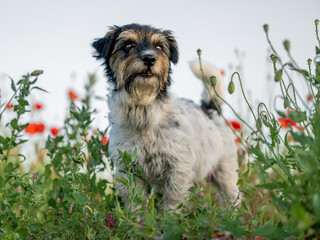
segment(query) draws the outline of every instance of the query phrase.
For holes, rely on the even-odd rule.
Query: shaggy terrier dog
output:
[[[171,83],[171,63],[176,64],[179,58],[177,43],[171,31],[165,31],[146,25],[130,24],[119,27],[115,26],[102,38],[95,40],[92,45],[96,49],[95,58],[103,60],[107,77],[112,89],[108,98],[109,110],[109,121],[111,125],[109,148],[110,158],[114,160],[117,169],[116,180],[120,177],[127,178],[122,170],[125,166],[117,150],[131,152],[137,149],[137,156],[135,160],[144,172],[147,179],[138,179],[137,183],[142,186],[146,184],[154,185],[163,195],[164,209],[174,209],[184,202],[190,188],[196,183],[204,179],[210,173],[221,190],[226,194],[231,201],[236,201],[239,192],[237,186],[238,176],[236,172],[238,167],[236,146],[234,141],[235,137],[216,112],[210,109],[213,105],[205,92],[201,107],[191,102],[174,96],[168,89]],[[128,198],[128,188],[117,180],[116,187],[124,200]],[[196,74],[200,76],[198,64],[192,64],[192,68]],[[207,77],[212,75],[210,67],[204,70]]]

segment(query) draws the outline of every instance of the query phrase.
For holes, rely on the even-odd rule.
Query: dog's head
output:
[[[166,96],[166,90],[170,83],[170,75],[171,70],[170,63],[178,63],[178,47],[175,39],[170,31],[164,31],[152,27],[148,25],[130,24],[119,27],[117,26],[112,27],[108,33],[102,38],[95,40],[92,45],[96,51],[95,57],[98,59],[103,59],[107,75],[109,80],[112,84],[115,91],[126,91],[132,99],[139,103],[147,103],[158,97],[162,98]]]

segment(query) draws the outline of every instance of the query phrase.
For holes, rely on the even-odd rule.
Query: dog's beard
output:
[[[125,88],[128,93],[136,102],[136,103],[143,104],[147,104],[151,102],[155,99],[159,92],[161,87],[159,76],[155,75],[148,71],[146,71],[141,73],[130,76],[127,80],[125,84]]]

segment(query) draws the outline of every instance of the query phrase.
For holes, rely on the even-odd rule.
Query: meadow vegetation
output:
[[[180,213],[169,211],[162,213],[160,209],[161,203],[159,194],[151,192],[149,198],[145,198],[141,189],[135,187],[135,176],[130,170],[133,166],[136,153],[119,152],[127,168],[126,172],[128,179],[120,179],[130,189],[129,208],[126,208],[113,187],[113,179],[100,177],[102,172],[113,173],[113,162],[108,157],[108,129],[97,130],[92,127],[95,111],[91,105],[93,93],[92,89],[96,81],[95,75],[90,75],[85,86],[86,94],[81,100],[73,91],[69,92],[70,100],[69,111],[62,127],[54,127],[47,131],[44,123],[31,123],[25,121],[30,111],[41,110],[41,105],[31,105],[29,96],[35,91],[46,91],[36,86],[43,71],[35,71],[25,75],[18,81],[11,80],[12,98],[0,104],[0,239],[151,239],[162,237],[167,239],[320,239],[320,43],[318,31],[319,20],[315,20],[317,44],[315,58],[306,60],[305,67],[300,68],[291,55],[289,40],[283,42],[290,61],[285,63],[274,48],[269,38],[269,25],[263,25],[269,45],[273,52],[271,56],[274,72],[274,84],[280,87],[281,95],[274,98],[276,110],[271,112],[264,103],[260,103],[256,109],[252,108],[246,97],[239,72],[233,73],[228,88],[230,95],[235,91],[242,91],[243,97],[255,121],[252,126],[234,111],[238,121],[228,123],[235,133],[235,140],[239,147],[239,187],[243,195],[241,206],[237,207],[231,203],[210,184],[210,175],[207,180],[191,189],[187,202]],[[21,147],[33,135],[43,135],[44,147],[39,148],[35,143],[36,160],[28,171],[22,166],[26,158],[21,152]],[[302,95],[296,87],[296,79],[291,76],[294,71],[305,80],[308,96]],[[234,89],[234,81],[240,81],[241,89]],[[212,77],[210,82],[214,87],[216,78]],[[200,62],[202,53],[198,51]],[[142,171],[139,177],[145,177]]]

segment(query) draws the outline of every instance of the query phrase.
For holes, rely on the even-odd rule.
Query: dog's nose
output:
[[[152,66],[154,65],[156,61],[156,57],[154,55],[148,54],[147,55],[143,55],[141,59],[142,59],[142,60],[146,66]]]

